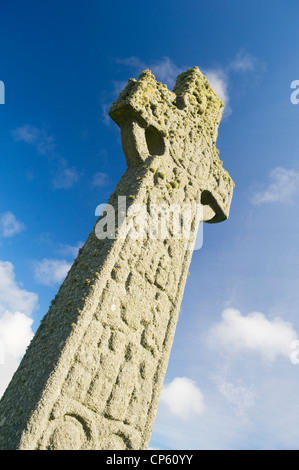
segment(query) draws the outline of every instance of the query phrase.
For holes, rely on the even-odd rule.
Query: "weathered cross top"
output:
[[[149,442],[172,344],[192,253],[184,238],[175,237],[159,238],[121,236],[123,226],[135,216],[128,212],[121,217],[116,217],[115,237],[99,238],[104,217],[100,218],[74,263],[38,330],[0,403],[0,449],[146,449]],[[143,72],[137,81],[131,80],[111,108],[110,115],[121,128],[122,142],[128,168],[108,202],[118,215],[123,210],[119,206],[120,197],[126,196],[129,210],[140,204],[148,210],[153,206],[173,205],[182,208],[190,202],[202,203],[205,208],[203,219],[208,222],[218,222],[227,218],[234,184],[221,165],[215,143],[223,105],[199,70],[195,67],[179,75],[173,93],[156,80],[149,71]],[[199,221],[194,213],[191,221],[195,229]]]
[[[210,207],[205,210],[205,221],[211,223],[223,221],[227,218],[232,197],[233,183],[227,172],[223,168],[215,145],[224,104],[215,94],[208,81],[201,73],[197,66],[179,75],[173,92],[169,91],[167,87],[156,80],[149,70],[144,71],[137,80],[131,79],[117,100],[112,106],[109,113],[112,118],[121,128],[122,144],[128,167],[135,167],[147,161],[149,156],[170,156],[177,168],[177,172],[182,171],[190,176],[190,180],[196,178],[198,187],[202,190],[201,203]]]

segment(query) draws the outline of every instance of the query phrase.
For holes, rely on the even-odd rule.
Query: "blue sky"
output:
[[[144,2],[133,0],[129,2],[72,1],[2,0],[0,12],[0,80],[5,84],[5,104],[0,106],[1,197],[0,203],[0,388],[2,393],[80,247],[96,223],[95,208],[106,201],[127,167],[121,148],[119,129],[108,116],[108,109],[130,76],[136,78],[144,68],[150,68],[158,79],[172,88],[177,74],[190,67],[199,66],[226,105],[217,143],[221,159],[236,184],[229,221],[215,225],[205,225],[203,248],[194,252],[174,343],[151,441],[151,448],[168,449],[298,449],[298,401],[299,373],[294,346],[299,334],[299,220],[297,208],[299,200],[298,124],[299,106],[291,103],[291,82],[299,79],[298,1],[198,1]]]

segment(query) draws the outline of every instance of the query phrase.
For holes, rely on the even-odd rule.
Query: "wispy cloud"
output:
[[[150,69],[157,79],[162,82],[168,85],[171,90],[174,87],[177,76],[185,69],[179,67],[168,57],[164,57],[155,61],[150,63],[146,63],[136,56],[132,56],[127,58],[121,59],[116,59],[117,63],[127,66],[132,69],[134,73],[139,74],[146,69]]]
[[[16,142],[24,142],[34,146],[39,154],[45,155],[54,151],[56,146],[54,137],[48,135],[45,129],[39,129],[28,124],[17,128],[12,131],[12,134]]]
[[[265,315],[259,312],[252,312],[246,316],[242,316],[241,312],[235,309],[230,308],[223,311],[221,321],[213,326],[210,331],[208,337],[208,342],[210,346],[224,349],[236,355],[239,353],[258,353],[264,360],[273,361],[280,356],[290,359],[291,350],[291,343],[297,339],[297,334],[290,323],[278,318],[272,320],[268,320]]]
[[[227,380],[226,376],[218,376],[214,378],[220,393],[224,398],[237,417],[241,419],[246,419],[248,411],[255,405],[256,394],[252,386],[249,387],[243,383],[239,378],[237,382],[232,382]]]
[[[101,104],[101,120],[105,125],[109,126],[111,123],[111,119],[109,116],[109,111],[111,104],[110,100],[109,102],[102,101]]]
[[[256,71],[258,67],[261,69],[263,68],[257,58],[243,49],[237,53],[236,56],[223,66],[219,65],[212,68],[210,67],[207,68],[197,64],[210,83],[215,92],[225,104],[225,108],[224,115],[227,117],[232,111],[229,104],[230,100],[229,88],[232,74],[251,74]],[[157,79],[167,85],[169,89],[173,89],[178,75],[189,67],[187,66],[179,66],[173,62],[171,58],[165,57],[149,63],[147,63],[135,56],[131,56],[123,59],[116,59],[116,63],[129,67],[136,76],[145,69],[150,69]],[[188,66],[193,68],[194,64]]]
[[[203,74],[205,75],[213,89],[220,99],[228,106],[229,99],[228,88],[228,77],[224,70],[218,69],[212,70],[214,69],[206,69],[208,70],[203,70]]]
[[[230,70],[234,71],[243,72],[253,71],[257,68],[259,63],[256,57],[244,50],[242,50],[237,53],[234,59],[229,62],[227,69]]]
[[[168,56],[148,64],[147,64],[137,57],[133,56],[123,59],[117,59],[117,63],[130,67],[137,76],[140,73],[145,69],[150,69],[157,79],[163,83],[167,84],[169,89],[173,89],[178,75],[189,67],[178,67]],[[226,112],[228,112],[228,104],[229,100],[228,89],[228,76],[225,70],[224,70],[219,67],[214,69],[202,69],[202,73],[206,76],[215,92],[226,105]]]
[[[54,189],[68,189],[74,186],[75,182],[76,184],[80,177],[80,175],[78,172],[75,167],[69,167],[64,159],[59,161],[59,163],[56,170],[55,175],[53,179],[53,185]]]
[[[176,80],[177,76],[184,70],[179,67],[168,57],[165,57],[151,64],[150,63],[150,68],[155,76],[162,82],[167,84],[171,89],[174,87]]]
[[[55,249],[56,253],[58,253],[67,257],[72,257],[70,258],[74,259],[77,257],[79,249],[83,246],[84,243],[80,241],[75,245],[64,244],[60,243],[58,247]]]
[[[298,195],[299,189],[299,172],[292,169],[286,169],[281,167],[277,167],[270,172],[269,181],[268,185],[256,192],[251,196],[251,202],[256,205],[279,202],[284,203],[290,203],[294,202],[294,198]]]
[[[117,58],[115,62],[131,69],[133,76],[134,74],[136,79],[142,71],[149,68],[155,76],[157,80],[167,85],[170,90],[173,89],[178,75],[188,68],[188,66],[180,67],[172,61],[172,59],[168,57],[164,57],[148,63],[145,62],[136,56],[131,56],[123,59]],[[223,100],[226,105],[225,112],[227,116],[231,111],[228,105],[229,100],[228,85],[229,78],[225,69],[219,67],[212,69],[202,69],[202,71],[210,82],[216,94]],[[111,121],[108,114],[111,103],[107,101],[107,97],[102,97],[101,103],[102,121],[105,125],[110,125]],[[113,88],[112,96],[117,96],[123,89],[126,85],[128,81],[112,80]]]
[[[94,187],[101,188],[105,186],[109,183],[109,177],[106,173],[100,172],[98,172],[94,174],[92,181],[92,186]]]
[[[24,223],[18,220],[17,219],[15,215],[11,212],[7,212],[3,213],[0,217],[0,237],[2,237],[6,238],[11,237],[21,232],[26,228]]]
[[[47,232],[39,235],[36,241],[43,246],[45,250],[49,253],[55,253],[55,258],[57,254],[63,257],[67,260],[74,260],[77,256],[80,248],[84,245],[84,241],[78,241],[77,243],[73,244],[64,243],[53,240],[53,235]]]
[[[71,263],[65,260],[51,259],[46,258],[40,261],[36,260],[33,263],[34,274],[36,282],[43,285],[47,286],[52,287],[62,282],[66,276],[68,272],[71,267]]]
[[[34,147],[37,150],[38,154],[47,156],[50,165],[54,174],[53,181],[52,180],[54,189],[70,189],[78,181],[80,176],[75,167],[70,167],[67,162],[56,150],[56,145],[55,138],[47,133],[47,131],[43,128],[40,129],[28,124],[12,130],[12,135],[16,143],[17,142],[23,142]]]
[[[170,413],[185,420],[195,415],[200,415],[204,413],[205,409],[204,401],[202,393],[195,383],[195,382],[185,377],[176,377],[172,382],[167,385],[164,385],[161,396],[161,403],[164,403],[169,409]]]
[[[127,84],[127,81],[116,80],[112,80],[112,84],[114,88],[113,90],[113,94],[116,95],[120,94]]]

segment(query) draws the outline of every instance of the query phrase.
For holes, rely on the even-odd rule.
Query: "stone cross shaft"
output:
[[[183,238],[173,236],[173,226],[168,237],[144,237],[121,236],[124,224],[129,225],[134,219],[134,206],[143,206],[149,214],[150,207],[173,206],[180,209],[191,203],[201,204],[204,210],[200,220],[194,212],[191,217],[191,224],[195,232],[200,221],[212,223],[225,220],[228,216],[234,183],[222,166],[215,144],[223,108],[223,104],[196,66],[179,75],[173,92],[157,81],[150,71],[144,71],[137,80],[130,80],[110,110],[110,116],[121,129],[122,144],[128,167],[108,202],[116,214],[113,236],[100,237],[105,220],[104,211],[79,254],[40,325],[20,364],[0,402],[0,449],[51,449],[55,450],[80,449],[116,450],[121,449],[147,449],[149,442],[167,367],[192,254],[189,243]],[[119,200],[125,196],[128,212],[120,216]]]

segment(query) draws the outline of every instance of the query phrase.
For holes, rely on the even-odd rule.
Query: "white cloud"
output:
[[[33,322],[32,318],[29,317],[23,313],[17,312],[11,313],[7,309],[0,318],[0,342],[5,345],[4,348],[5,355],[7,354],[17,358],[19,358],[23,355],[26,348],[33,336],[31,328]]]
[[[208,341],[211,346],[221,349],[223,348],[229,351],[233,354],[248,352],[252,352],[260,354],[265,359],[271,361],[275,360],[278,356],[282,356],[290,360],[291,348],[292,342],[297,339],[297,334],[290,323],[278,318],[269,321],[264,314],[257,312],[253,312],[244,317],[238,310],[230,308],[223,311],[221,322],[213,326],[209,332]]]
[[[100,188],[107,185],[109,180],[109,176],[105,173],[101,172],[98,172],[94,174],[92,182],[92,186]]]
[[[35,278],[37,282],[43,285],[50,286],[50,287],[62,282],[66,276],[68,272],[71,267],[71,263],[67,262],[66,260],[48,259],[44,259],[40,261],[35,261],[33,264]]]
[[[0,261],[0,396],[2,395],[18,365],[20,359],[33,336],[33,332],[31,328],[33,321],[30,316],[37,305],[38,298],[36,294],[28,291],[19,286],[15,280],[14,267],[10,262],[4,261]]]
[[[270,172],[270,181],[267,187],[260,191],[255,193],[251,198],[251,202],[256,205],[267,203],[279,202],[284,203],[293,203],[294,197],[298,194],[299,182],[299,172],[292,169],[289,170],[281,167],[277,167]]]
[[[202,393],[193,381],[185,377],[177,377],[169,384],[163,386],[160,401],[168,406],[170,413],[183,419],[188,419],[195,415],[201,415],[205,409],[204,401]]]
[[[26,315],[30,315],[37,304],[37,295],[26,290],[22,288],[17,284],[15,280],[14,267],[12,263],[5,261],[0,261],[0,314],[6,310],[13,311],[20,311],[26,314]]]
[[[7,237],[11,237],[19,233],[25,229],[25,225],[22,222],[18,221],[13,213],[8,211],[8,212],[3,213],[0,217],[0,236],[7,238]]]

